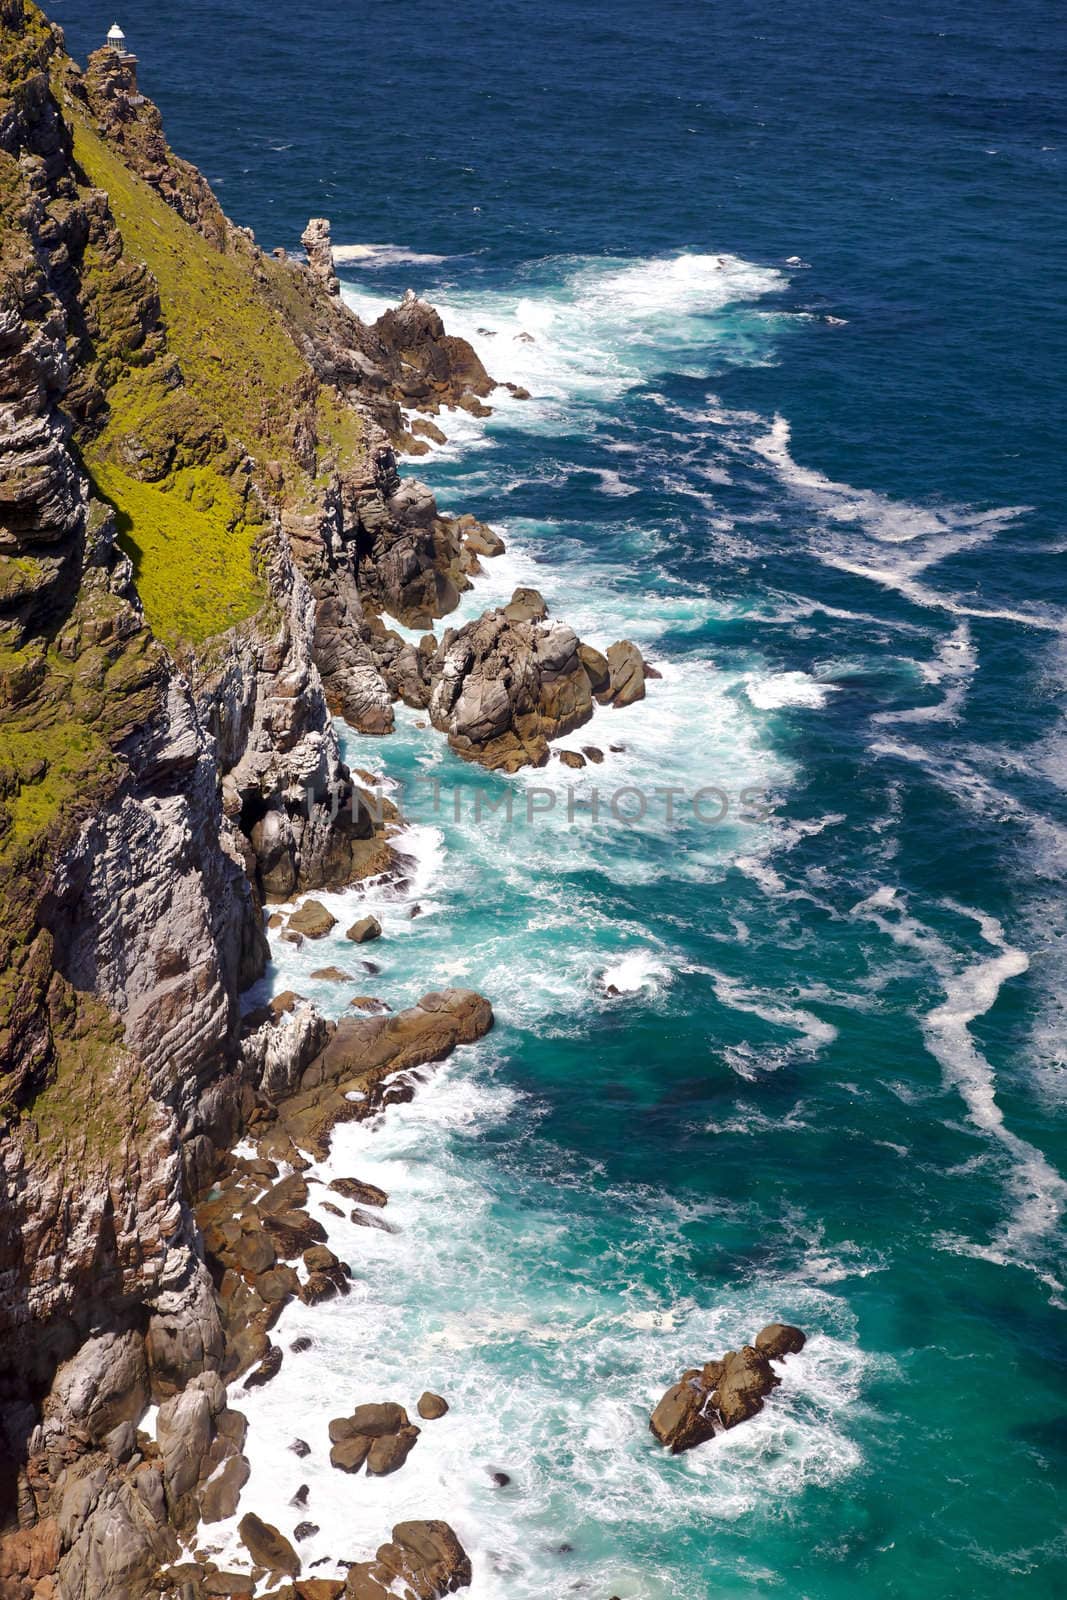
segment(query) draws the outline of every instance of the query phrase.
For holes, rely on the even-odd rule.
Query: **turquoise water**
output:
[[[340,245],[377,245],[343,265],[347,296],[367,315],[413,283],[533,401],[501,403],[487,425],[445,417],[449,445],[414,466],[447,508],[484,515],[508,540],[460,615],[531,583],[595,645],[631,636],[664,673],[637,709],[605,712],[564,744],[605,750],[602,766],[499,778],[462,765],[407,711],[390,741],[345,736],[349,759],[403,786],[409,885],[368,895],[386,936],[357,955],[342,939],[306,946],[268,976],[340,1014],[358,990],[401,1005],[448,981],[490,994],[499,1026],[375,1126],[338,1132],[333,1168],[382,1182],[396,1232],[327,1223],[357,1275],[349,1300],[284,1313],[282,1343],[306,1329],[317,1345],[248,1399],[254,1470],[244,1501],[291,1531],[293,1488],[311,1484],[312,1560],[373,1546],[398,1514],[446,1515],[475,1555],[474,1600],[598,1597],[1055,1595],[1063,1591],[1064,1362],[1064,609],[1061,448],[1054,423],[1064,392],[1062,294],[1053,271],[1063,150],[1056,58],[1063,25],[1044,5],[865,15],[829,3],[792,9],[546,5],[377,7],[358,18],[297,3],[280,16],[231,0],[171,20],[123,18],[175,142],[221,181],[226,206],[267,244],[294,244],[307,211],[329,209]],[[669,1381],[776,1317],[798,1321],[812,1337],[760,1418],[684,1458],[665,1458],[646,1431],[649,1408]],[[437,1388],[454,1406],[385,1484],[342,1478],[325,1464],[325,1420],[362,1399],[414,1399]],[[611,796],[631,786],[682,790],[673,825],[658,800],[637,823],[611,817]],[[714,785],[730,802],[720,825],[696,819],[684,798]],[[351,985],[312,982],[310,971],[333,961],[354,971]],[[93,39],[99,8],[86,5],[68,31]],[[315,1446],[303,1462],[284,1449],[295,1432]],[[335,897],[345,927],[362,897]]]

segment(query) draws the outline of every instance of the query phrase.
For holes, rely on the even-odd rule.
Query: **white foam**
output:
[[[970,1033],[970,1024],[991,1009],[1005,983],[1027,971],[1030,957],[1023,951],[1008,945],[1001,923],[984,912],[948,901],[945,907],[976,923],[981,938],[993,953],[962,964],[944,939],[907,912],[898,892],[882,890],[854,906],[852,916],[869,919],[900,946],[917,950],[930,964],[941,985],[945,999],[921,1019],[926,1047],[941,1066],[945,1083],[959,1093],[972,1123],[999,1144],[1010,1160],[1009,1183],[1014,1205],[1005,1223],[988,1246],[967,1244],[968,1251],[1033,1270],[1057,1295],[1064,1289],[1058,1277],[1044,1266],[1046,1242],[1056,1237],[1067,1203],[1067,1184],[1040,1150],[1008,1127],[998,1101],[995,1072]]]
[[[746,694],[752,703],[761,710],[771,710],[789,707],[804,707],[819,709],[826,705],[835,686],[818,682],[807,673],[793,670],[779,673],[747,675],[745,685]]]
[[[459,289],[451,285],[432,289],[432,298],[452,333],[468,339],[491,371],[530,390],[534,402],[510,402],[505,391],[497,391],[492,403],[525,428],[550,433],[570,433],[575,425],[570,403],[583,397],[600,401],[625,392],[667,362],[699,352],[702,366],[718,352],[728,360],[730,332],[713,321],[729,305],[756,299],[784,285],[782,273],[730,256],[678,254],[664,257],[630,259],[574,256],[548,263],[530,274],[527,286],[514,292]],[[385,303],[346,283],[343,298],[365,320],[374,321],[386,307]],[[773,336],[773,322],[768,323],[765,338]]]
[[[299,1545],[303,1562],[366,1558],[398,1519],[434,1515],[454,1526],[474,1562],[471,1600],[531,1600],[590,1582],[618,1594],[683,1600],[685,1577],[669,1569],[641,1577],[615,1558],[607,1529],[640,1529],[658,1541],[676,1526],[680,1494],[690,1519],[733,1522],[770,1497],[783,1506],[813,1485],[831,1485],[860,1465],[860,1453],[842,1426],[869,1374],[885,1364],[859,1352],[848,1308],[836,1297],[802,1282],[770,1279],[720,1290],[711,1306],[643,1286],[639,1260],[668,1260],[683,1213],[670,1202],[650,1209],[644,1192],[611,1191],[611,1232],[599,1236],[588,1189],[570,1174],[515,1197],[491,1155],[480,1163],[469,1142],[472,1131],[494,1127],[529,1138],[531,1108],[476,1065],[488,1061],[484,1045],[430,1078],[413,1103],[394,1107],[376,1122],[336,1129],[332,1158],[309,1171],[309,1180],[355,1175],[382,1186],[390,1197],[384,1216],[394,1231],[355,1227],[312,1202],[335,1251],[355,1269],[350,1296],[313,1307],[289,1304],[271,1335],[285,1352],[281,1371],[268,1385],[233,1397],[249,1417],[250,1478],[237,1513],[252,1509],[291,1537],[296,1522],[308,1519],[321,1530]],[[648,1412],[670,1382],[699,1355],[738,1346],[763,1322],[782,1313],[813,1331],[805,1351],[780,1365],[782,1384],[759,1418],[683,1458],[671,1458],[648,1434]],[[327,1422],[366,1400],[396,1399],[411,1411],[423,1387],[444,1394],[452,1409],[423,1430],[403,1470],[386,1480],[346,1476],[328,1465]],[[222,1566],[248,1570],[234,1520],[210,1530]],[[294,1437],[308,1441],[312,1453],[300,1460],[287,1449]],[[289,1347],[301,1334],[313,1339],[313,1349],[294,1355]],[[290,1504],[299,1483],[310,1486],[306,1508]],[[493,1470],[511,1475],[507,1489],[492,1486]]]
[[[378,269],[404,264],[427,266],[439,265],[450,259],[443,255],[415,251],[407,247],[389,243],[342,244],[332,245],[334,262],[341,265],[353,265],[361,268]]]
[[[621,993],[632,994],[644,989],[656,991],[671,979],[670,967],[652,950],[641,949],[626,954],[604,971],[601,982],[605,989],[614,989]]]

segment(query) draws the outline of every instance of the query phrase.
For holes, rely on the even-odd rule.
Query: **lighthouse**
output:
[[[138,94],[137,77],[137,58],[128,48],[125,33],[116,21],[108,31],[105,48],[115,53],[121,63],[125,74],[122,86],[128,93],[133,103],[138,104],[142,103],[142,97]]]

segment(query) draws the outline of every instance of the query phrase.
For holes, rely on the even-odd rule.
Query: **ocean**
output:
[[[504,777],[464,765],[408,710],[388,741],[343,732],[349,762],[382,774],[405,809],[406,886],[324,897],[346,924],[368,907],[385,927],[360,984],[397,1008],[448,982],[479,988],[494,1002],[498,1027],[377,1122],[339,1129],[325,1175],[355,1174],[389,1190],[388,1231],[324,1219],[355,1275],[349,1298],[285,1311],[277,1338],[314,1340],[247,1400],[253,1475],[241,1502],[283,1527],[314,1521],[304,1561],[364,1556],[402,1515],[449,1519],[474,1559],[472,1600],[967,1597],[1063,1594],[1067,1152],[1064,1060],[1067,608],[1061,429],[1067,379],[1062,276],[1064,21],[1053,5],[727,5],[429,0],[361,7],[196,0],[178,10],[131,3],[119,16],[171,139],[265,247],[295,247],[309,214],[330,216],[348,302],[367,317],[413,286],[529,401],[502,399],[489,420],[443,415],[448,444],[402,469],[431,483],[443,508],[484,517],[507,541],[452,622],[531,584],[595,646],[630,637],[663,674],[637,708],[602,711],[563,746],[598,748],[603,762]],[[648,1413],[668,1383],[780,1318],[810,1335],[760,1417],[683,1457],[669,1458],[647,1432]],[[414,1400],[428,1387],[451,1402],[394,1478],[353,1480],[328,1467],[325,1421],[368,1399]],[[330,961],[352,968],[353,947],[336,938],[285,955],[265,979],[342,1014],[352,988],[309,977]],[[82,58],[114,21],[110,0],[54,11]]]

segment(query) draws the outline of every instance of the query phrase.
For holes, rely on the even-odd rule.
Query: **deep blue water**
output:
[[[260,1446],[246,1500],[288,1518],[286,1472],[311,1478],[323,1555],[384,1535],[393,1512],[449,1515],[476,1555],[476,1600],[582,1592],[630,1597],[1058,1595],[1064,1588],[1064,1137],[1065,594],[1060,427],[1067,381],[1062,282],[1064,22],[1051,5],[898,7],[519,4],[320,7],[130,6],[120,16],[171,137],[265,245],[295,247],[308,214],[328,213],[338,245],[383,247],[342,268],[351,302],[368,313],[412,283],[534,400],[500,406],[487,428],[442,417],[450,445],[416,465],[448,508],[477,511],[503,530],[509,551],[464,602],[464,617],[529,580],[595,644],[630,635],[665,672],[639,710],[603,714],[569,746],[624,744],[575,788],[720,785],[732,802],[724,825],[567,821],[564,769],[512,781],[473,776],[409,715],[391,742],[349,738],[351,757],[415,788],[419,773],[514,796],[518,825],[410,805],[418,873],[406,900],[381,899],[380,992],[395,1005],[446,980],[477,983],[498,1007],[497,1033],[374,1131],[347,1130],[339,1157],[390,1188],[402,1232],[339,1238],[357,1272],[356,1301],[311,1312],[329,1372],[291,1364],[247,1405]],[[644,1431],[648,1407],[674,1375],[783,1315],[815,1336],[761,1419],[679,1461],[665,1460]],[[299,1419],[341,1378],[363,1400],[440,1387],[454,1411],[382,1493],[279,1454]],[[309,973],[351,952],[341,941],[291,956],[270,977],[341,1011],[348,1000]],[[58,15],[77,54],[102,39],[112,12],[87,4]],[[523,826],[531,781],[555,793],[552,815]],[[741,816],[743,787],[770,798],[769,819]],[[513,1473],[506,1495],[488,1485],[487,1465]]]

